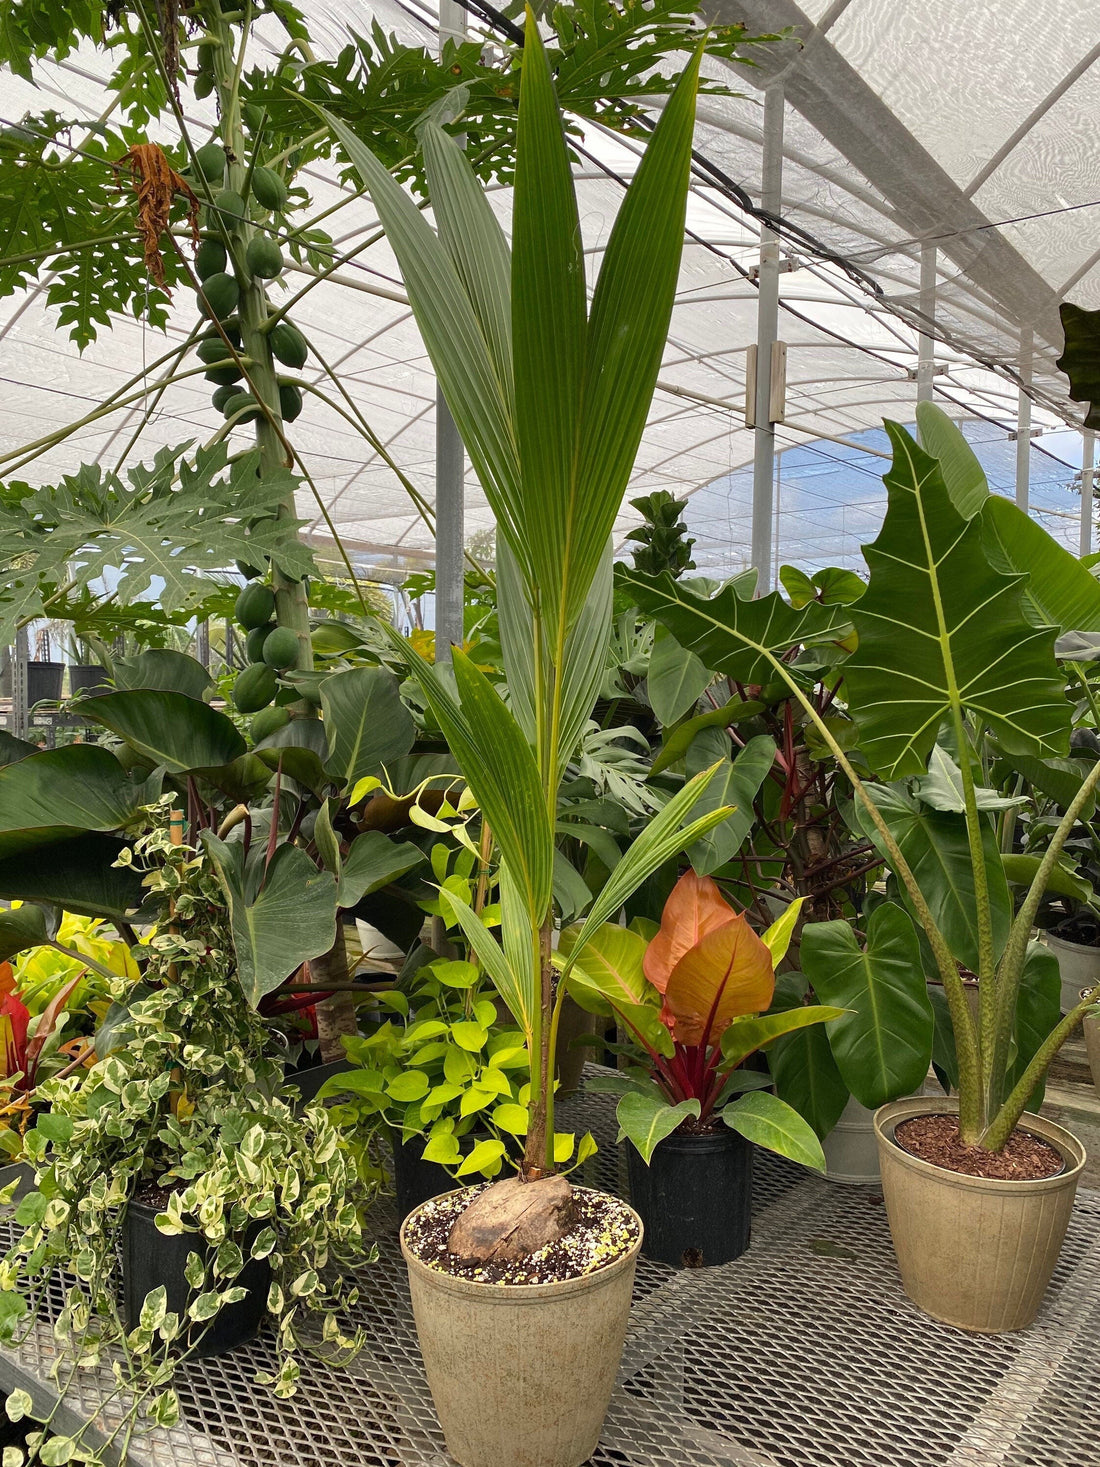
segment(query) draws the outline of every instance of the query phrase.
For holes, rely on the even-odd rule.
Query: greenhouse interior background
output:
[[[0,2],[0,1467],[1100,1467],[1100,0],[108,0]]]

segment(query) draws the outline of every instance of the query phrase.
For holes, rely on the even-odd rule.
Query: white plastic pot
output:
[[[1077,1004],[1081,990],[1093,988],[1100,980],[1100,947],[1074,943],[1049,933],[1043,933],[1043,940],[1057,957],[1061,976],[1061,1011],[1066,1014]]]
[[[874,1125],[874,1112],[850,1097],[836,1125],[821,1143],[827,1162],[826,1177],[831,1181],[849,1185],[877,1184],[880,1180],[879,1154]]]

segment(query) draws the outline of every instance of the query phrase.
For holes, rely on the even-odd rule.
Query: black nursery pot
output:
[[[61,698],[63,677],[65,666],[62,662],[43,661],[39,662],[32,661],[26,664],[28,706],[32,707],[41,701],[57,701]]]
[[[424,1147],[423,1137],[414,1137],[410,1142],[401,1142],[399,1130],[391,1130],[393,1154],[395,1191],[399,1226],[415,1208],[432,1198],[451,1191],[462,1184],[454,1180],[449,1172],[440,1164],[423,1160],[421,1153]]]
[[[194,1295],[184,1276],[188,1254],[200,1250],[194,1234],[167,1236],[159,1232],[154,1224],[158,1209],[131,1200],[122,1227],[122,1271],[125,1317],[128,1330],[138,1326],[141,1307],[147,1294],[161,1285],[165,1286],[167,1310],[184,1317]],[[244,1300],[224,1306],[209,1324],[195,1323],[179,1338],[185,1347],[196,1341],[193,1358],[206,1358],[224,1353],[255,1338],[267,1313],[267,1297],[272,1274],[268,1260],[249,1260],[233,1283],[248,1290]],[[256,1223],[247,1236],[245,1250],[261,1226]]]
[[[744,1137],[724,1126],[720,1132],[697,1134],[675,1132],[656,1146],[649,1167],[631,1144],[627,1148],[631,1202],[644,1223],[643,1255],[675,1267],[699,1267],[723,1264],[741,1255],[750,1243],[751,1221],[752,1146]]]
[[[91,664],[70,664],[69,671],[70,696],[93,694],[97,696],[109,693],[111,689],[107,684],[107,671],[103,666]]]

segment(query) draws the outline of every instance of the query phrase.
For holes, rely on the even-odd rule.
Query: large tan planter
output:
[[[1100,1015],[1090,1014],[1083,1019],[1083,1034],[1094,1087],[1098,1097],[1100,1097]]]
[[[415,1211],[401,1228],[401,1246],[408,1268],[414,1317],[428,1381],[449,1454],[463,1467],[580,1467],[595,1451],[606,1415],[624,1343],[641,1232],[633,1251],[590,1275],[559,1283],[517,1286],[478,1283],[454,1278],[428,1267],[407,1249],[406,1233]]]
[[[1029,1131],[1054,1145],[1067,1161],[1063,1174],[1036,1181],[985,1180],[953,1173],[911,1156],[893,1141],[894,1128],[907,1118],[928,1114],[957,1114],[958,1102],[953,1098],[916,1097],[887,1104],[875,1113],[883,1193],[902,1282],[908,1296],[929,1315],[961,1328],[988,1334],[1023,1329],[1033,1321],[1056,1264],[1073,1205],[1077,1184],[1085,1159],[1085,1149],[1069,1132],[1040,1116],[1027,1115],[1022,1124]]]

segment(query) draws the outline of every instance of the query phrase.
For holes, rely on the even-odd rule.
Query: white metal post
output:
[[[1025,389],[1030,386],[1032,375],[1032,333],[1029,327],[1021,333],[1020,374],[1023,385],[1019,390],[1016,450],[1016,473],[1015,502],[1026,514],[1029,508],[1031,425],[1031,398]]]
[[[922,327],[918,335],[917,392],[917,402],[931,402],[933,398],[934,352],[934,337],[931,330],[935,323],[937,250],[935,245],[925,244],[921,246],[920,267],[920,286],[919,305]]]
[[[1091,553],[1092,546],[1093,495],[1095,468],[1095,434],[1093,430],[1085,429],[1082,434],[1082,460],[1079,553],[1083,556]]]
[[[780,251],[779,236],[762,224],[760,236],[756,370],[754,464],[751,545],[752,563],[758,571],[758,595],[772,590],[771,564],[775,438],[772,416],[772,349],[777,337]],[[765,90],[764,101],[761,207],[769,213],[778,214],[781,205],[784,109],[783,87],[776,85]]]
[[[437,383],[436,398],[436,437],[435,556],[436,578],[435,607],[435,661],[449,662],[452,643],[461,643],[463,636],[464,586],[464,491],[465,457],[464,447],[442,392]],[[460,41],[465,38],[465,13],[456,0],[439,0],[439,55],[448,40]]]

